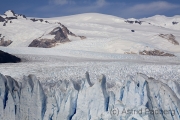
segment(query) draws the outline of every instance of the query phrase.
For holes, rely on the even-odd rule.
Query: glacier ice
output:
[[[85,78],[79,81],[75,80],[60,80],[55,83],[49,84],[41,84],[37,78],[33,75],[25,76],[21,82],[17,82],[16,80],[9,76],[0,75],[0,119],[3,120],[86,120],[144,120],[180,120],[180,85],[175,81],[171,81],[171,80],[166,83],[156,80],[143,74],[138,73],[134,79],[130,78],[125,81],[123,85],[116,87],[116,89],[109,89],[106,84],[106,75],[101,75],[95,83],[92,83],[88,72],[86,72]]]

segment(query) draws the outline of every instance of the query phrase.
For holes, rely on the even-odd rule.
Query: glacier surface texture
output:
[[[84,79],[78,81],[74,80],[60,80],[55,83],[40,83],[38,79],[34,75],[24,76],[22,82],[18,82],[10,76],[5,76],[1,74],[0,75],[0,120],[180,120],[180,87],[178,83],[174,81],[170,81],[166,83],[166,84],[151,77],[138,73],[135,77],[135,79],[130,78],[122,86],[114,85],[110,85],[106,84],[106,75],[101,75],[94,84],[91,82],[89,73],[86,72]]]

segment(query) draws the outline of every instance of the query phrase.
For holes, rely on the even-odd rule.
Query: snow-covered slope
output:
[[[172,120],[180,120],[180,97],[179,93],[180,85],[180,45],[179,47],[180,40],[179,29],[180,31],[179,16],[175,16],[170,18],[163,16],[155,16],[138,20],[133,18],[125,19],[113,16],[94,13],[89,13],[63,17],[51,18],[32,18],[17,14],[12,11],[7,11],[4,15],[0,15],[0,45],[5,47],[0,47],[1,50],[15,55],[20,58],[23,62],[12,64],[14,63],[0,64],[0,120],[94,120]],[[173,56],[171,57],[161,57],[163,56]],[[43,48],[34,48],[36,47],[45,47]]]
[[[178,16],[171,17],[159,16],[155,16],[148,18],[139,19],[139,20],[131,18],[126,20],[126,19],[121,18],[113,16],[94,13],[88,13],[84,14],[53,18],[23,18],[23,17],[6,21],[4,26],[4,22],[0,22],[1,37],[6,36],[2,39],[6,41],[9,40],[14,41],[7,47],[27,47],[32,45],[35,47],[44,47],[44,44],[48,45],[56,49],[66,49],[99,52],[110,53],[133,54],[138,54],[144,50],[149,51],[157,50],[161,52],[175,54],[180,52],[180,46],[179,48],[180,38],[179,32],[180,28],[180,17]],[[56,36],[48,34],[61,25],[62,29],[61,23],[67,27],[73,34],[67,34],[67,42],[68,40],[72,41],[64,44],[60,44],[56,42],[56,39],[51,39]],[[11,12],[13,11],[8,11],[4,14],[8,15],[1,15],[2,17],[7,18],[7,16],[14,16],[12,15],[20,16],[17,14]],[[173,36],[173,40],[178,44],[173,44],[172,41],[161,36]],[[34,40],[35,40],[33,44],[29,44]],[[88,38],[84,40],[79,40],[84,38]]]
[[[69,32],[68,28],[63,25],[59,22],[54,23],[56,22],[51,23],[42,19],[36,19],[32,18],[32,19],[27,18],[23,15],[16,14],[12,11],[10,10],[3,13],[6,15],[2,15],[0,16],[6,20],[4,22],[0,22],[0,35],[1,33],[0,40],[2,41],[6,41],[10,40],[13,42],[9,44],[9,47],[29,47],[27,46],[34,47],[51,47],[56,45],[57,43],[61,43],[70,41],[67,35],[72,36],[72,39],[75,38],[79,40],[80,40],[84,37],[73,34],[70,30]],[[60,28],[52,34],[50,34],[55,28]],[[36,44],[32,41],[35,40],[36,40]],[[51,44],[55,44],[55,45],[51,45]],[[46,45],[41,45],[44,44]]]
[[[107,15],[92,13],[86,13],[88,14],[83,14],[64,17],[57,18],[53,18],[47,19],[54,21],[54,19],[61,21],[64,24],[72,31],[76,31],[79,34],[81,34],[88,37],[87,41],[81,46],[88,46],[90,45],[85,45],[89,42],[94,45],[92,47],[97,44],[100,45],[96,47],[95,51],[99,50],[100,51],[104,51],[114,53],[132,53],[130,52],[137,53],[143,50],[149,50],[156,49],[164,51],[175,52],[179,52],[180,50],[180,49],[179,45],[173,45],[167,40],[159,36],[161,34],[172,34],[174,35],[177,42],[180,42],[179,30],[180,28],[180,21],[179,19],[180,17],[176,16],[173,18],[169,20],[168,16],[163,18],[165,19],[157,19],[156,16],[155,16],[151,18],[147,18],[146,20],[142,19],[138,20],[134,19],[130,19],[126,20],[125,19]],[[166,24],[166,18],[168,21],[170,25],[171,22],[171,26],[166,26],[165,28],[162,24],[162,23]],[[72,47],[75,49],[80,49],[82,48],[75,48],[77,46],[73,43]],[[179,23],[173,25],[172,21],[178,22]],[[80,44],[79,40],[76,44]],[[62,46],[56,46],[59,47],[64,47]],[[83,47],[82,50],[85,49]],[[138,23],[141,22],[141,24]],[[134,32],[131,31],[134,30]],[[159,21],[154,21],[157,20]],[[126,22],[129,21],[131,22]]]

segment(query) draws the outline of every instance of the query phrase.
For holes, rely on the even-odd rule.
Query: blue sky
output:
[[[1,0],[0,5],[0,14],[3,14],[5,11],[10,9],[15,11],[17,13],[23,14],[30,17],[54,17],[70,15],[84,13],[99,13],[108,14],[120,17],[127,18],[132,18],[130,17],[138,18],[147,17],[159,14],[169,16],[180,15],[180,0],[127,0]]]

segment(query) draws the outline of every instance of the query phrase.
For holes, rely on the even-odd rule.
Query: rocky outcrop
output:
[[[52,39],[40,39],[42,38],[34,40],[33,40],[29,46],[30,47],[38,47],[49,48],[53,47],[58,43],[70,42],[69,37],[68,39],[67,33],[62,30],[61,27],[58,27],[54,29],[49,33],[49,35],[53,35],[56,36]]]
[[[0,38],[0,46],[5,46],[5,47],[10,45],[13,41],[9,40],[5,41],[4,38]]]
[[[48,34],[53,35],[55,35],[55,37],[54,37],[56,41],[64,42],[69,41],[68,36],[66,35],[68,35],[67,31],[60,27],[58,27],[54,29]]]
[[[13,10],[9,10],[7,11],[3,14],[7,17],[4,19],[8,20],[17,19],[17,17],[14,11]]]
[[[39,40],[35,39],[35,41],[34,39],[28,47],[39,47],[46,48],[50,48],[55,46],[57,42],[56,40],[44,39]]]
[[[175,22],[175,21],[171,23],[174,25],[175,25],[179,23],[180,22]]]
[[[176,40],[174,35],[172,34],[160,34],[159,36],[163,38],[168,40],[170,42],[175,45],[179,45],[179,42]]]
[[[68,30],[68,28],[62,24],[58,22],[58,25],[59,23],[62,27],[63,32],[68,35],[72,35],[71,36],[82,38],[80,39],[82,40],[87,38],[84,36],[75,35],[75,34]]]
[[[158,56],[164,56],[175,57],[175,55],[170,53],[162,52],[164,51],[155,50],[151,50],[147,51],[149,50],[145,50],[138,53],[141,55],[145,55]]]
[[[93,85],[91,82],[89,77],[89,73],[86,73],[86,78],[79,81],[76,80],[72,81],[58,81],[54,83],[47,83],[45,82],[41,84],[34,75],[25,76],[22,81],[22,83],[18,82],[9,76],[4,76],[0,74],[0,119],[3,120],[60,120],[82,120],[86,119],[91,120],[135,120],[133,119],[142,120],[165,120],[163,119],[172,120],[179,120],[180,112],[179,84],[174,81],[170,81],[166,84],[162,82],[156,80],[143,74],[137,74],[134,79],[130,78],[122,85],[113,89],[114,88],[107,88],[105,75],[101,75],[97,81]]]
[[[21,59],[15,56],[8,53],[4,52],[0,50],[0,63],[16,63],[21,62]]]
[[[4,18],[0,16],[0,22],[4,22],[6,20]]]
[[[16,16],[14,11],[13,10],[9,10],[5,12],[4,15],[8,17],[11,17]]]
[[[45,20],[41,19],[37,19],[33,18],[34,19],[29,19],[34,22],[38,21],[43,22]]]
[[[41,38],[33,40],[28,47],[35,47],[50,48],[56,46],[57,43],[61,43],[70,42],[70,38],[69,40],[68,35],[70,35],[76,37],[80,37],[82,40],[87,38],[84,36],[78,36],[73,33],[72,32],[68,30],[69,29],[60,23],[57,24],[60,24],[60,26],[53,29],[48,35],[50,35],[55,36],[51,39]]]
[[[84,36],[77,36],[81,38],[81,40],[83,40],[87,38]]]
[[[36,38],[32,39],[32,42],[27,46],[30,47],[37,47],[50,48],[55,46],[59,43],[71,42],[68,36],[78,37],[82,40],[87,38],[84,36],[80,36],[76,35],[69,30],[68,29],[68,28],[59,22],[52,22],[46,21],[43,19],[41,19],[33,18],[29,20],[31,21],[36,22],[38,21],[40,25],[41,24],[40,22],[49,24],[49,26],[51,26],[51,24],[58,26],[56,28],[52,29],[53,30],[49,33],[44,34]],[[28,20],[25,15],[20,14],[16,14],[14,11],[10,10],[8,10],[1,16],[0,14],[0,22],[3,22],[2,25],[6,30],[6,26],[11,23],[16,23],[12,20],[15,19],[24,19]],[[10,40],[5,41],[5,39],[0,38],[0,46],[7,46],[11,44],[13,42]],[[42,30],[41,32],[43,32]]]
[[[26,16],[21,14],[16,14],[13,10],[9,10],[4,13],[4,17],[0,16],[0,21],[3,20],[2,22],[5,22],[6,21],[6,22],[10,20],[13,20],[13,19],[23,18],[26,19]],[[3,19],[2,18],[3,18]],[[4,20],[3,20],[4,19]]]
[[[5,47],[10,45],[13,41],[9,40],[4,40],[4,35],[3,37],[1,33],[0,36],[0,46],[5,46]]]
[[[136,20],[132,21],[134,20],[127,20],[124,22],[131,24],[137,23],[137,24],[141,25],[143,21]]]

